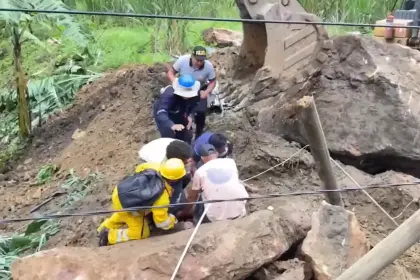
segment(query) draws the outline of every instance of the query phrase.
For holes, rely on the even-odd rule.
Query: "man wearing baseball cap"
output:
[[[199,153],[204,164],[198,169],[194,175],[191,189],[188,189],[187,196],[188,202],[193,202],[199,200],[223,200],[243,198],[249,197],[248,193],[239,178],[239,173],[235,161],[229,158],[219,158],[219,155],[215,147],[209,144],[205,144],[199,147]],[[203,223],[240,218],[247,214],[246,207],[246,200],[241,201],[232,201],[209,204],[196,204],[193,216],[196,223],[199,220],[205,209],[208,208],[206,215],[203,220]],[[183,211],[187,212],[191,211],[192,206],[186,206]]]
[[[197,93],[200,87],[200,83],[193,78],[195,77],[186,74],[174,79],[172,85],[165,88],[160,96],[160,98],[153,103],[153,114],[156,125],[161,137],[164,138],[172,138],[184,141],[190,144],[192,136],[191,138],[190,131],[194,115],[195,109],[197,105],[195,98],[197,98]]]
[[[203,132],[205,125],[206,114],[209,95],[212,93],[216,85],[216,76],[213,64],[207,60],[207,51],[205,47],[200,46],[196,46],[193,50],[191,55],[185,55],[178,58],[167,74],[171,82],[175,80],[177,74],[182,75],[192,75],[196,80],[200,82],[200,92],[197,98],[198,105],[195,111],[195,121],[196,127],[195,138],[198,138]]]

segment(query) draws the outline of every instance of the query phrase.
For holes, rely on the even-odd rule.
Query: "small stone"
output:
[[[42,189],[40,188],[38,188],[32,196],[33,199],[39,199],[41,197],[42,193]]]
[[[31,159],[33,158],[29,158],[25,160],[24,163],[26,165],[30,164],[30,162],[31,164],[33,160]]]
[[[320,52],[321,53],[318,53],[316,57],[317,59],[320,63],[325,63],[327,61],[328,57],[328,55],[324,53]]]
[[[334,44],[332,40],[327,40],[323,41],[323,43],[322,48],[326,50],[329,50],[333,48],[334,46]]]
[[[85,136],[86,134],[86,132],[79,129],[76,129],[73,134],[72,137],[73,140],[77,140]]]
[[[25,172],[22,178],[24,179],[22,180],[26,182],[29,181],[31,178],[31,176],[29,172]]]
[[[7,181],[7,187],[16,187],[18,182],[17,181],[12,179],[12,180]]]
[[[106,110],[106,106],[104,105],[105,104],[101,105],[101,110],[104,111]]]
[[[19,172],[24,171],[24,169],[25,169],[23,165],[19,165],[16,167],[16,171],[17,171]]]

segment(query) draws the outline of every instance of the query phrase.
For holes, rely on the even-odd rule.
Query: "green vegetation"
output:
[[[38,220],[30,223],[22,228],[26,228],[23,233],[16,233],[11,236],[0,236],[0,279],[6,280],[11,279],[10,265],[16,259],[25,254],[40,251],[47,242],[50,237],[56,235],[60,230],[60,220]],[[73,170],[70,170],[64,183],[58,187],[67,191],[67,196],[59,206],[59,208],[66,212],[71,209],[74,203],[84,198],[99,179],[98,174],[92,173],[88,175],[85,179],[78,177]],[[44,178],[52,178],[47,173],[50,171],[55,173],[55,166],[46,166],[38,175],[38,180],[41,172],[43,177]]]
[[[51,181],[53,176],[58,170],[58,166],[53,164],[49,164],[44,166],[39,170],[39,171],[36,177],[37,181],[37,185],[41,185],[47,183]]]

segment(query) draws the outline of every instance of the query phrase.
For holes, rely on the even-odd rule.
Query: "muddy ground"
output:
[[[110,208],[110,195],[112,187],[122,176],[132,172],[137,161],[137,153],[142,144],[158,137],[151,114],[151,104],[160,87],[165,85],[166,65],[143,66],[135,65],[123,68],[116,72],[108,73],[104,77],[82,89],[74,105],[63,113],[57,115],[41,128],[36,131],[33,146],[19,161],[12,164],[0,175],[0,196],[2,208],[0,214],[2,218],[30,216],[30,210],[60,189],[68,171],[73,168],[78,176],[85,177],[95,171],[102,175],[90,189],[88,195],[71,206],[72,211],[89,211]],[[235,145],[235,157],[241,172],[241,178],[245,179],[285,160],[301,148],[299,144],[287,141],[277,136],[257,131],[247,116],[240,112],[226,112],[223,119],[216,115],[210,117],[209,128],[227,133]],[[314,168],[314,163],[309,152],[304,151],[286,164],[247,182],[254,188],[250,195],[318,189],[322,187]],[[396,227],[388,219],[362,192],[343,194],[347,209],[355,212],[372,245],[376,244]],[[61,246],[97,246],[96,229],[103,216],[64,218],[61,223],[61,230],[48,243],[47,248]],[[251,211],[272,207],[294,217],[309,227],[310,215],[318,206],[324,196],[299,196],[282,198],[251,201],[249,206]],[[398,188],[370,191],[373,197],[393,216],[398,216],[414,196]],[[372,176],[351,167],[345,167],[361,185],[376,182],[399,182],[413,179],[393,172]],[[212,59],[223,79],[230,79],[229,73],[237,52],[234,48],[214,54]],[[416,277],[420,277],[419,247],[415,247],[397,261]],[[52,182],[40,186],[34,185],[34,178],[39,169],[49,163],[60,165],[60,170],[54,177]],[[38,210],[39,214],[56,212],[61,210],[63,203],[68,197],[64,195],[53,200]],[[397,220],[401,223],[419,208],[417,203],[412,203]],[[353,183],[335,168],[340,185],[355,187]],[[2,228],[2,233],[12,233],[26,224],[16,223]],[[248,72],[237,76],[245,83],[250,83],[253,77]]]

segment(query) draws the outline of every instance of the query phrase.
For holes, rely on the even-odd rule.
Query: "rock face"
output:
[[[234,31],[228,29],[218,28],[210,28],[203,31],[203,40],[207,43],[216,45],[216,47],[221,47],[240,46],[242,42],[242,37],[243,39],[242,33]]]
[[[313,214],[312,221],[312,227],[304,241],[302,247],[302,252],[309,263],[311,263],[315,276],[316,280],[330,280],[335,279],[347,268],[368,252],[369,246],[365,235],[360,228],[355,215],[351,212],[340,207],[331,205],[323,201],[319,211]]]
[[[419,66],[419,55],[417,51],[398,45],[386,45],[380,42],[370,39],[348,36],[334,40],[334,50],[330,55],[329,60],[322,69],[320,77],[316,78],[316,84],[308,91],[316,97],[316,103],[328,143],[330,151],[337,156],[349,157],[354,160],[348,163],[362,162],[359,167],[373,173],[380,172],[392,168],[416,175],[420,175],[419,165],[414,163],[420,160],[419,124],[420,118],[420,93]],[[279,130],[284,136],[302,143],[307,143],[300,121],[288,121],[281,112],[274,121],[274,127],[283,123]]]
[[[188,230],[174,234],[103,248],[57,248],[41,252],[18,260],[12,264],[12,276],[14,280],[37,279],[49,280],[58,279],[110,280],[115,279],[147,279],[154,280],[170,278],[193,230]],[[218,222],[201,226],[183,262],[178,275],[180,279],[242,279],[263,265],[276,259],[288,249],[294,242],[303,237],[298,229],[293,227],[290,222],[279,217],[271,211],[263,210],[239,220]]]
[[[305,95],[315,95],[315,100],[328,144],[331,153],[346,164],[353,165],[370,173],[377,173],[392,169],[420,177],[420,81],[419,77],[420,55],[418,51],[396,44],[387,44],[368,38],[351,35],[334,39],[329,53],[324,57],[325,63],[314,73],[306,73],[311,77],[307,83],[305,77],[295,77],[293,83],[281,77],[274,77],[268,68],[258,70],[251,84],[244,85],[226,85],[226,100],[237,107],[246,109],[250,120],[255,121],[255,126],[263,130],[303,144],[307,144],[306,136],[298,109],[293,105]]]
[[[308,269],[308,265],[304,262],[297,259],[293,259],[283,262],[278,263],[280,264],[276,264],[277,268],[278,268],[285,271],[279,276],[274,279],[275,280],[308,280],[312,279],[313,274],[312,273],[312,269]]]

